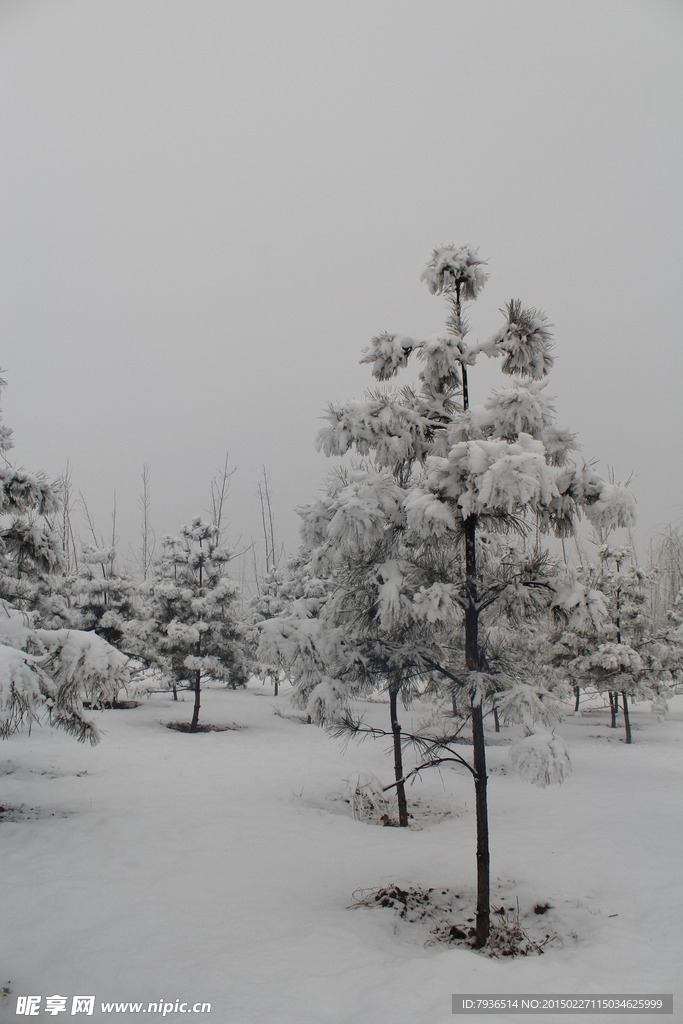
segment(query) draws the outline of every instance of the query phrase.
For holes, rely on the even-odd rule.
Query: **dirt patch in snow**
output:
[[[126,710],[136,708],[141,706],[141,702],[133,700],[125,700],[123,701],[103,702],[93,705],[92,703],[84,701],[83,703],[83,707],[88,709],[103,710]]]
[[[4,805],[0,805],[0,822],[13,822],[34,820],[53,817],[69,817],[71,812],[65,811],[59,811],[51,812],[41,808],[29,807],[25,805],[14,806]]]
[[[582,941],[593,928],[588,915],[602,914],[578,900],[531,899],[527,894],[515,895],[505,887],[492,895],[489,941],[478,953],[491,958],[509,958],[541,955],[551,949],[559,950]],[[445,945],[471,949],[475,949],[476,898],[474,892],[447,888],[402,888],[394,883],[385,887],[354,890],[349,909],[378,908],[392,911],[394,933],[408,941],[421,941],[425,947]]]
[[[66,771],[56,766],[50,765],[30,768],[10,761],[0,764],[0,776],[12,776],[16,779],[28,779],[32,776],[38,775],[52,779],[71,777],[80,777],[87,776],[91,773],[84,769],[72,771]]]
[[[245,727],[233,723],[228,725],[199,724],[194,731],[196,733],[221,732],[228,731],[239,731]],[[178,721],[166,723],[166,728],[185,733],[191,733],[191,723]]]

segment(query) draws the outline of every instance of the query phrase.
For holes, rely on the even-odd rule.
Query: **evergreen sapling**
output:
[[[446,681],[459,708],[468,714],[472,729],[473,759],[471,764],[452,748],[452,736],[402,735],[392,706],[395,762],[405,740],[413,741],[425,757],[425,767],[451,761],[464,765],[474,778],[477,825],[477,876],[476,947],[485,945],[489,932],[489,854],[484,713],[495,701],[501,706],[501,676],[487,670],[487,629],[501,613],[518,623],[550,608],[574,626],[604,615],[601,596],[575,580],[561,580],[541,550],[528,555],[507,540],[510,534],[526,532],[526,517],[534,516],[541,531],[567,537],[582,510],[595,526],[628,526],[633,520],[633,499],[626,490],[601,478],[592,468],[569,457],[576,446],[574,434],[555,425],[553,403],[545,394],[545,377],[553,364],[550,328],[544,315],[514,299],[504,307],[504,326],[483,344],[467,345],[463,302],[478,299],[487,278],[484,261],[470,247],[441,246],[434,251],[423,276],[432,294],[445,296],[449,308],[445,333],[423,339],[388,332],[374,337],[363,357],[378,381],[388,381],[405,368],[414,354],[422,364],[418,387],[380,387],[362,401],[331,405],[317,445],[325,454],[341,456],[353,449],[366,461],[335,474],[323,499],[302,510],[302,532],[312,565],[324,567],[329,593],[313,630],[308,619],[287,623],[289,649],[278,647],[284,662],[305,664],[309,691],[316,675],[316,648],[332,647],[334,658],[317,657],[319,682],[338,699],[355,692],[371,677],[406,696],[433,680]],[[514,378],[510,386],[493,393],[482,406],[471,403],[469,373],[481,355],[501,359],[501,370]],[[521,700],[542,708],[550,696],[542,680],[502,702],[511,716]],[[560,744],[545,738],[546,756],[535,758],[539,772],[554,781],[563,771],[550,769],[566,760]],[[349,714],[336,727],[339,733],[377,734]],[[272,638],[278,627],[273,621],[267,631]]]

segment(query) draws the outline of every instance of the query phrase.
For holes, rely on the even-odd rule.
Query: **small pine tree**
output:
[[[663,715],[675,683],[683,678],[680,648],[666,630],[654,630],[649,605],[657,571],[640,567],[635,563],[632,548],[602,544],[599,549],[600,565],[584,564],[581,573],[584,585],[597,589],[604,600],[605,615],[595,624],[586,622],[582,628],[564,629],[557,638],[553,650],[554,663],[578,686],[609,695],[613,728],[620,706],[622,710],[626,744],[633,743],[628,702],[651,699],[655,710]]]
[[[431,292],[447,299],[446,332],[422,340],[391,332],[374,337],[363,358],[378,381],[390,381],[415,355],[422,363],[418,387],[376,389],[363,401],[331,406],[317,445],[325,454],[341,456],[353,448],[362,457],[374,453],[375,467],[361,466],[342,476],[323,500],[304,510],[304,538],[315,559],[329,563],[334,592],[326,604],[327,627],[340,633],[352,681],[356,674],[353,644],[380,644],[384,674],[389,666],[446,679],[468,708],[473,736],[473,765],[454,755],[474,776],[477,823],[477,891],[476,946],[485,945],[489,932],[489,874],[487,780],[483,718],[487,704],[499,700],[499,680],[486,671],[486,627],[501,610],[518,619],[552,605],[572,623],[600,614],[600,599],[575,581],[555,580],[548,558],[536,549],[530,556],[504,543],[506,533],[524,531],[526,514],[535,517],[540,530],[569,536],[582,509],[596,526],[633,522],[633,500],[629,493],[568,456],[576,447],[574,434],[555,425],[552,401],[544,394],[545,377],[553,364],[551,336],[545,315],[513,299],[504,308],[505,325],[486,342],[469,346],[462,302],[477,299],[486,281],[485,262],[469,247],[439,246],[422,274]],[[502,372],[517,379],[477,407],[470,402],[469,371],[481,355],[500,359]],[[563,773],[546,770],[554,750],[546,743],[549,753],[536,761],[551,779]],[[461,631],[462,645],[443,643],[445,631]],[[422,745],[428,755],[438,752],[438,743]],[[348,730],[363,731],[350,720]]]
[[[219,528],[197,517],[175,537],[163,538],[161,556],[156,565],[156,574],[151,584],[146,616],[138,633],[145,647],[152,649],[166,666],[176,684],[190,683],[195,695],[190,732],[198,731],[202,677],[225,680],[231,688],[247,685],[249,665],[246,650],[246,640],[236,605],[240,586],[225,576],[225,569],[233,554],[231,550],[219,545]]]
[[[319,724],[331,711],[324,702],[310,699],[312,690],[320,683],[321,664],[316,649],[315,637],[320,627],[320,611],[329,592],[328,582],[316,575],[306,551],[287,559],[285,564],[266,573],[260,581],[259,592],[250,602],[257,634],[256,641],[259,660],[257,674],[273,680],[275,697],[279,691],[279,678],[282,673],[295,687],[291,698],[297,706],[305,710],[310,720],[314,720]],[[331,653],[328,646],[320,656],[328,665],[328,674],[331,669]],[[300,629],[303,619],[306,623],[307,640],[303,636]],[[299,651],[301,656],[296,658],[295,651]]]
[[[44,580],[63,566],[63,556],[59,540],[51,519],[58,514],[59,500],[56,486],[49,483],[43,473],[32,473],[12,465],[5,454],[14,447],[11,429],[4,424],[0,413],[0,597],[22,607],[33,608],[40,594],[46,591]],[[0,378],[0,393],[6,382]]]
[[[115,547],[100,547],[90,544],[84,544],[80,552],[78,572],[71,578],[71,593],[81,618],[82,628],[95,631],[113,645],[127,651],[127,624],[137,616],[140,602],[139,587],[130,577],[120,572],[117,567],[117,553]]]
[[[95,633],[60,627],[71,620],[68,587],[56,571],[64,566],[63,550],[50,519],[60,512],[58,492],[41,474],[33,474],[6,463],[0,466],[0,738],[6,738],[26,724],[40,721],[46,714],[52,725],[74,735],[79,741],[99,742],[97,727],[84,716],[84,701],[92,705],[110,701],[130,681],[126,658]],[[11,448],[11,431],[0,422],[0,455]],[[41,623],[55,628],[39,628]]]

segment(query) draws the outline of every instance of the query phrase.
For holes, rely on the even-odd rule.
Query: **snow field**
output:
[[[488,735],[492,902],[528,911],[539,901],[553,908],[530,923],[558,931],[564,940],[539,957],[492,960],[465,949],[423,945],[428,936],[419,926],[407,927],[390,909],[348,909],[354,889],[396,884],[404,888],[447,888],[471,897],[475,882],[474,791],[465,770],[427,774],[407,790],[409,801],[456,809],[454,815],[416,818],[417,827],[406,830],[354,822],[336,799],[352,771],[373,772],[386,784],[392,781],[387,739],[344,747],[317,727],[277,717],[272,708],[292,713],[286,696],[273,699],[268,688],[254,681],[248,691],[203,690],[201,722],[245,727],[239,731],[186,735],[166,729],[162,723],[191,716],[191,693],[179,704],[157,693],[137,709],[93,713],[104,739],[93,749],[47,728],[12,737],[0,746],[0,804],[38,815],[1,821],[3,931],[0,941],[0,983],[12,982],[1,1020],[14,1020],[17,994],[92,994],[97,998],[94,1020],[112,1020],[117,1015],[97,1013],[100,1001],[211,1001],[213,1024],[444,1024],[452,1019],[450,1001],[453,992],[637,993],[674,992],[675,1015],[680,1010],[680,789],[683,698],[674,699],[669,720],[658,724],[644,703],[633,708],[634,744],[626,748],[602,711],[564,720],[557,731],[568,743],[574,771],[563,786],[541,790],[518,778],[508,764],[508,747],[520,728]],[[389,705],[365,703],[368,721],[387,726]],[[423,712],[417,707],[400,713],[405,726]]]

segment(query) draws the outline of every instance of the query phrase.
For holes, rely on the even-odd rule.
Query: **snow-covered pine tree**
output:
[[[331,513],[335,497],[348,481],[348,474],[343,471],[330,477],[327,496],[314,505],[301,508],[302,532],[305,542],[300,551],[279,574],[278,594],[269,603],[269,614],[260,625],[260,656],[282,671],[293,685],[292,702],[307,713],[308,720],[329,728],[335,735],[348,718],[347,699],[384,687],[389,696],[391,735],[393,739],[394,781],[387,789],[397,788],[399,826],[408,826],[408,818],[398,706],[399,697],[407,704],[421,691],[429,672],[422,659],[425,651],[434,656],[435,646],[432,640],[422,641],[418,630],[404,627],[388,635],[363,626],[363,612],[349,607],[343,608],[346,583],[358,597],[363,559],[330,562],[322,546],[313,539]]]
[[[338,624],[348,638],[355,594],[361,631],[373,627],[390,649],[403,628],[409,645],[424,642],[429,649],[415,655],[426,670],[447,678],[468,706],[472,724],[473,762],[477,820],[477,895],[476,946],[485,945],[489,931],[489,866],[486,763],[483,720],[485,704],[498,692],[486,671],[482,630],[496,607],[519,617],[551,604],[574,624],[601,615],[601,598],[574,581],[562,582],[549,576],[547,560],[535,553],[530,559],[510,545],[508,555],[501,554],[500,536],[523,527],[526,513],[535,514],[542,530],[568,535],[582,509],[595,526],[631,524],[634,502],[626,490],[603,479],[589,466],[568,458],[576,447],[574,435],[554,425],[554,409],[543,381],[553,363],[550,328],[544,315],[514,299],[504,308],[505,325],[486,342],[469,346],[462,302],[477,299],[486,281],[485,264],[471,247],[439,246],[422,274],[432,293],[445,296],[449,308],[445,334],[420,339],[389,332],[374,337],[363,358],[379,381],[391,380],[416,355],[423,365],[418,387],[386,388],[370,393],[364,401],[329,406],[329,425],[319,436],[318,447],[328,455],[343,455],[352,448],[362,456],[374,454],[376,468],[359,467],[328,501],[308,509],[303,529],[317,557],[342,567],[338,594],[328,606],[339,611]],[[512,386],[493,393],[482,405],[471,405],[468,373],[481,354],[500,359],[502,372],[513,377]],[[462,626],[464,646],[462,662],[455,667],[442,642],[444,625],[454,633]],[[364,562],[361,586],[349,586],[349,567]]]
[[[52,725],[64,730],[81,741],[98,742],[97,727],[84,716],[84,700],[92,705],[111,700],[129,681],[127,659],[96,634],[61,626],[71,618],[64,578],[54,573],[63,566],[61,546],[50,519],[59,513],[59,496],[42,474],[34,474],[10,465],[3,454],[12,447],[11,431],[0,422],[0,454],[5,461],[0,466],[0,737],[5,738],[27,723],[38,722],[46,713]],[[43,625],[61,628],[39,628]]]
[[[307,551],[303,549],[281,567],[270,572],[263,579],[260,593],[252,602],[259,632],[258,651],[261,674],[273,676],[280,673],[294,686],[291,696],[294,705],[305,712],[309,721],[322,726],[330,722],[343,698],[342,676],[348,659],[340,631],[330,627],[322,615],[330,590],[330,582],[323,571],[319,575]]]
[[[10,463],[6,455],[14,446],[11,429],[4,424],[0,413],[0,598],[32,608],[40,587],[40,581],[62,566],[61,547],[50,518],[58,512],[59,502],[55,486],[50,484],[43,473],[31,473]],[[0,379],[0,393],[7,383]]]
[[[427,636],[418,615],[391,621],[390,613],[403,539],[405,489],[400,487],[387,470],[377,470],[367,464],[331,473],[324,497],[301,509],[303,545],[310,573],[318,575],[324,600],[318,604],[314,623],[308,617],[298,628],[290,615],[287,625],[289,642],[278,649],[296,683],[295,699],[307,700],[307,708],[315,720],[337,732],[351,724],[351,714],[345,709],[347,698],[382,687],[388,694],[394,770],[399,826],[409,825],[403,762],[403,742],[398,707],[400,699],[406,706],[426,688],[431,664],[447,658],[432,630]],[[416,588],[425,581],[425,574],[417,569],[408,585]],[[383,613],[377,614],[378,590],[386,604]],[[338,532],[349,528],[345,540]],[[318,662],[325,673],[316,675]],[[292,662],[292,644],[297,658]],[[368,730],[357,728],[358,736]],[[268,632],[275,638],[275,627]]]
[[[141,599],[140,589],[132,578],[118,569],[116,546],[105,547],[92,544],[84,544],[81,549],[78,568],[70,582],[73,599],[80,615],[82,628],[95,631],[113,645],[127,653],[136,653],[127,649],[127,624],[138,616]]]
[[[247,645],[237,605],[240,586],[225,575],[226,567],[234,552],[219,544],[219,528],[196,517],[189,526],[183,526],[176,537],[163,537],[161,555],[155,566],[155,578],[151,581],[146,616],[137,632],[143,647],[157,654],[177,684],[189,683],[194,691],[194,705],[190,731],[197,732],[201,699],[202,677],[224,680],[232,688],[246,685],[249,673]]]
[[[674,684],[683,680],[680,648],[666,630],[654,629],[648,601],[653,590],[655,572],[651,569],[643,569],[636,564],[632,548],[605,543],[598,548],[599,565],[583,565],[580,575],[583,583],[599,591],[604,599],[606,613],[597,624],[587,623],[574,629],[565,628],[557,638],[553,650],[554,660],[562,672],[566,672],[574,685],[608,695],[612,714],[613,728],[621,705],[626,743],[631,745],[632,735],[629,712],[629,701],[652,700],[655,712],[664,713]]]
[[[98,743],[99,739],[98,727],[84,715],[84,701],[93,707],[112,703],[129,682],[128,659],[95,633],[72,629],[42,629],[34,626],[36,613],[26,613],[1,600],[0,605],[0,738],[6,738],[24,725],[39,722],[46,713],[52,726],[62,729],[82,742]]]
[[[261,640],[263,624],[265,621],[284,614],[290,608],[292,601],[303,596],[300,562],[296,557],[288,560],[284,565],[272,568],[259,575],[254,555],[254,575],[257,592],[249,601],[249,607],[253,618],[254,634],[254,641],[258,657],[255,674],[264,681],[270,679],[273,683],[273,696],[279,696],[279,685],[282,674],[282,666],[278,658],[273,661],[261,658]]]

